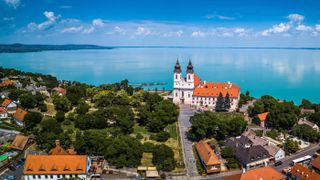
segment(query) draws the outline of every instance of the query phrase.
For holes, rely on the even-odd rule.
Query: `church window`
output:
[[[178,79],[178,75],[176,73],[176,79]]]
[[[190,75],[188,75],[188,80],[190,80]]]
[[[190,98],[190,94],[188,94],[189,99]]]
[[[176,93],[176,97],[178,97],[178,93]]]

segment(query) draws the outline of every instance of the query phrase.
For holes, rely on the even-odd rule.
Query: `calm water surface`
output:
[[[126,78],[132,83],[156,82],[158,83],[163,82],[167,84],[163,86],[157,86],[158,90],[164,88],[171,89],[172,85],[173,67],[177,58],[179,58],[184,72],[189,58],[191,58],[194,65],[194,70],[203,80],[210,81],[230,81],[236,83],[241,87],[242,91],[250,90],[251,94],[258,97],[265,94],[269,94],[281,99],[292,100],[299,104],[303,97],[319,103],[320,103],[320,50],[314,50],[267,49],[225,49],[203,48],[120,48],[109,50],[88,50],[66,51],[50,51],[30,53],[6,53],[0,54],[0,66],[27,71],[52,74],[56,76],[60,79],[73,80],[84,82],[96,85],[107,83],[116,82]],[[156,87],[145,87],[153,89]]]

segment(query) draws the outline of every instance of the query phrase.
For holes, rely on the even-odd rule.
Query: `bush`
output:
[[[57,123],[58,122],[63,122],[65,119],[65,113],[61,111],[57,111],[56,116]]]
[[[151,140],[155,140],[160,142],[164,142],[168,140],[170,138],[170,134],[168,132],[164,131],[160,132],[154,135],[151,135],[150,138]]]
[[[141,140],[143,139],[143,137],[141,133],[137,133],[136,138],[136,139]]]
[[[48,109],[47,108],[46,104],[42,103],[44,104],[42,104],[39,106],[39,110],[42,112],[47,112]]]

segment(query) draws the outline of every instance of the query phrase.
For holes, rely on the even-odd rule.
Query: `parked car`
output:
[[[282,161],[276,161],[278,162],[274,162],[276,163],[273,165],[278,166],[282,165]]]
[[[4,180],[16,180],[16,177],[12,175],[10,176],[5,176]]]

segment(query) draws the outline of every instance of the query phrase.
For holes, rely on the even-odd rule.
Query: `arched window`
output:
[[[175,78],[178,79],[178,76],[177,73]]]
[[[188,75],[188,80],[190,80],[190,75]]]

